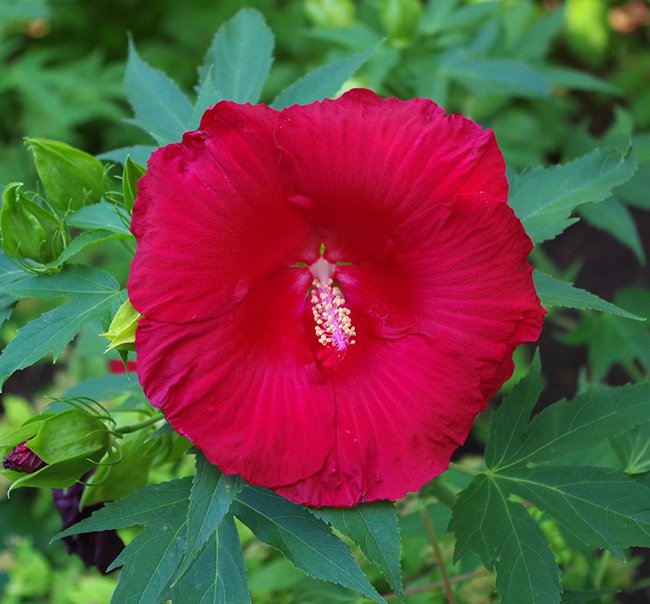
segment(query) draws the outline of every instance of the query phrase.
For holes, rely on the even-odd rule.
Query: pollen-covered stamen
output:
[[[332,354],[318,355],[324,359],[324,365],[331,365],[342,359],[348,347],[354,344],[356,332],[350,317],[350,310],[345,307],[345,300],[339,288],[334,286],[331,278],[324,282],[315,278],[312,282],[313,288],[311,298],[313,316],[315,321],[315,332],[320,344],[331,349]]]

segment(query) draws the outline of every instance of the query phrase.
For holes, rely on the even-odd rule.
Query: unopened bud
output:
[[[2,236],[2,246],[6,254],[13,257],[25,259],[31,259],[46,264],[55,260],[66,247],[68,239],[63,222],[21,191],[22,183],[11,183],[4,189],[2,207],[0,211],[0,232]]]
[[[380,14],[382,22],[391,40],[398,46],[408,46],[411,42],[417,28],[423,9],[421,0],[383,0]]]
[[[318,27],[331,28],[349,27],[353,25],[355,20],[355,8],[353,0],[305,0],[305,10],[308,17],[312,23]]]

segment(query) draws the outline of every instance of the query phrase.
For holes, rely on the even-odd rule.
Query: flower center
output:
[[[312,293],[311,297],[312,311],[315,322],[315,332],[320,344],[326,348],[318,352],[318,357],[325,367],[337,365],[343,358],[349,346],[355,344],[354,336],[356,335],[355,329],[351,322],[349,309],[345,307],[345,300],[339,288],[333,285],[333,279],[327,278],[324,282],[315,277],[312,282]]]

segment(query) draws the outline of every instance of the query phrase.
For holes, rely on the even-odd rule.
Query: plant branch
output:
[[[121,428],[114,429],[113,431],[116,435],[121,436],[141,430],[155,424],[163,419],[160,415],[157,415],[141,422],[125,426]]]
[[[437,581],[428,584],[407,589],[404,591],[404,595],[407,596],[414,595],[445,587],[445,581]],[[449,584],[457,584],[477,578],[489,575],[489,571],[485,570],[479,570],[449,578]],[[398,599],[397,593],[389,593],[382,596],[385,600],[389,601]]]

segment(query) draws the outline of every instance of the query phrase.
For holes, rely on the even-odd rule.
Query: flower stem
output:
[[[152,425],[163,419],[160,415],[157,415],[141,422],[125,426],[124,427],[115,429],[113,432],[119,436],[139,431]]]
[[[442,576],[443,585],[446,593],[447,600],[449,604],[456,604],[451,582],[448,575],[442,553],[432,524],[426,509],[421,510],[421,516],[433,548],[436,561]]]

